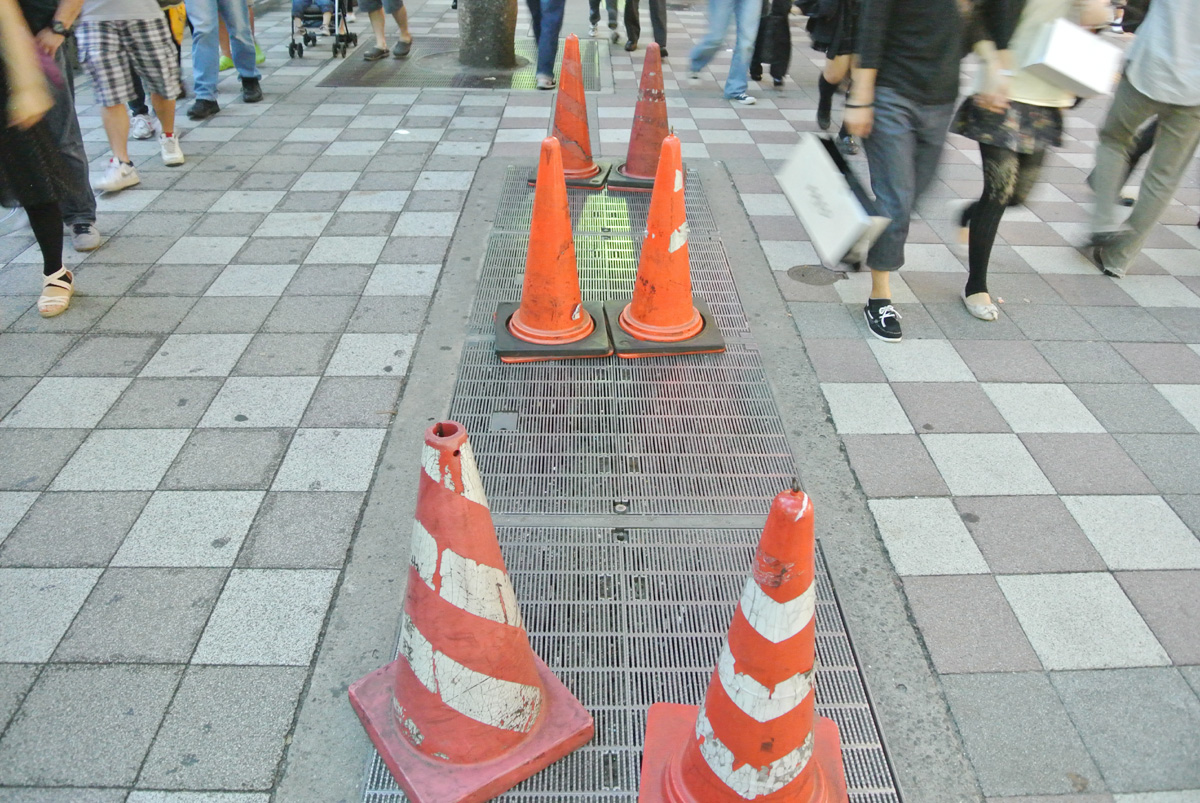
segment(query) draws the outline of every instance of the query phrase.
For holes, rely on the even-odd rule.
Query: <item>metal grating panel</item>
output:
[[[497,799],[510,802],[575,803],[636,800],[646,708],[657,701],[697,704],[704,696],[751,562],[759,531],[742,529],[706,530],[499,527],[498,533],[534,648],[595,717],[596,735],[592,742]],[[855,803],[899,803],[875,722],[857,675],[852,648],[818,552],[818,620],[817,711],[839,723],[851,800]],[[396,803],[404,799],[381,760],[375,756],[367,777],[366,803]]]

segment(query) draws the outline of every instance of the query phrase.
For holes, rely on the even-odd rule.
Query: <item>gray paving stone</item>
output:
[[[1122,343],[1114,345],[1122,356],[1134,366],[1147,381],[1157,384],[1175,383],[1200,384],[1200,355],[1185,345],[1173,343]]]
[[[227,567],[232,565],[263,497],[259,491],[160,491],[153,496],[114,557],[110,565],[128,567]]]
[[[943,340],[906,340],[899,343],[868,342],[889,381],[894,382],[971,382],[976,379],[949,341]]]
[[[133,381],[101,421],[100,426],[108,428],[179,428],[195,426],[222,384],[220,378],[140,378]]]
[[[188,431],[181,429],[130,429],[126,430],[99,430],[92,432],[55,479],[52,490],[151,490],[156,487],[186,438]]]
[[[1069,307],[1052,305],[1007,305],[1004,311],[1030,340],[1041,341],[1099,340],[1101,336],[1084,318]]]
[[[342,333],[357,303],[357,299],[350,295],[327,296],[315,295],[298,295],[281,297],[262,326],[264,332],[295,333]]]
[[[1150,308],[1150,313],[1173,333],[1177,337],[1186,342],[1200,342],[1200,310],[1185,308]]]
[[[1105,428],[1107,432],[1115,434],[1126,433],[1194,433],[1195,429],[1163,396],[1155,387],[1144,383],[1134,384],[1071,384],[1071,389]]]
[[[163,478],[161,488],[173,490],[264,490],[270,486],[291,437],[291,431],[284,429],[201,429],[192,433],[172,467]]]
[[[1105,339],[1112,341],[1139,342],[1171,342],[1177,338],[1147,310],[1140,307],[1074,307]]]
[[[187,233],[195,236],[252,235],[267,214],[247,212],[225,214],[213,212],[208,212]]]
[[[1175,664],[1200,664],[1200,571],[1138,571],[1116,573],[1116,578]]]
[[[296,427],[318,382],[318,377],[270,376],[230,377],[209,407],[198,426],[205,427]]]
[[[844,442],[850,463],[865,494],[869,497],[946,496],[950,492],[918,437],[907,435],[864,435],[844,437]]]
[[[1092,276],[1058,274],[1054,275],[1047,274],[1042,277],[1069,305],[1085,305],[1093,307],[1135,306],[1137,302],[1121,289],[1119,283],[1110,281],[1098,272]]]
[[[1111,570],[1200,569],[1200,542],[1160,496],[1068,496],[1063,501]]]
[[[1193,427],[1200,431],[1200,385],[1182,385],[1162,384],[1155,386],[1157,391],[1166,398]]]
[[[955,341],[970,340],[1012,340],[1016,341],[1025,340],[1026,336],[1007,316],[1003,315],[995,321],[984,323],[973,317],[967,311],[959,300],[955,303],[925,304],[925,308],[944,336]],[[1001,305],[1001,310],[1006,310],[1010,304]],[[994,290],[995,297],[1000,297]]]
[[[117,301],[96,326],[95,331],[103,332],[143,333],[164,334],[173,331],[184,318],[197,300],[191,297],[126,297]]]
[[[320,238],[304,258],[304,264],[336,265],[355,264],[366,264],[373,265],[378,261],[387,239],[383,236],[368,236],[336,237],[325,235]]]
[[[36,664],[0,664],[0,733],[7,726],[12,716],[17,710],[42,667]]]
[[[953,345],[980,382],[1059,382],[1059,376],[1052,366],[1043,358],[1033,343],[1016,341],[966,341],[956,340]]]
[[[199,299],[175,331],[176,334],[195,334],[202,333],[223,334],[253,332],[258,330],[274,307],[276,299],[271,297],[205,297]]]
[[[978,385],[967,383],[896,383],[892,388],[912,423],[919,432],[1009,432],[1010,428],[993,404]]]
[[[1018,575],[1001,576],[996,579],[1045,668],[1053,670],[1099,669],[1170,664],[1170,659],[1112,576],[1103,572],[1095,573]]]
[[[0,492],[0,544],[2,544],[12,531],[26,514],[28,510],[39,496],[37,492]]]
[[[267,376],[318,376],[322,374],[339,340],[336,334],[257,334],[246,349],[234,370],[236,375]]]
[[[1119,434],[1115,436],[1117,441],[1137,464],[1161,493],[1170,494],[1191,494],[1200,493],[1200,435]]]
[[[0,565],[19,567],[103,567],[107,565],[149,498],[149,494],[142,492],[67,492],[69,493],[42,493],[0,548]]]
[[[135,284],[131,291],[134,295],[197,296],[202,295],[221,270],[220,265],[161,264],[152,268]]]
[[[126,789],[121,788],[44,788],[22,787],[0,787],[0,800],[4,803],[123,803]]]
[[[363,501],[363,495],[354,493],[272,493],[267,496],[251,529],[237,563],[240,567],[258,568],[339,569],[343,566]]]
[[[363,292],[363,296],[432,296],[442,267],[438,264],[424,265],[396,265],[378,264],[374,269]]]
[[[208,792],[148,791],[143,791],[133,790],[125,800],[125,803],[269,803],[270,795],[266,793]]]
[[[296,432],[272,489],[276,491],[366,491],[370,485],[379,449],[386,431],[361,429],[301,429]]]
[[[342,192],[324,191],[322,192],[288,192],[283,201],[275,208],[275,212],[327,212],[337,208],[347,193]]]
[[[1104,777],[1091,759],[1056,691],[1043,673],[960,675],[943,677],[942,682],[967,753],[979,777],[980,784],[986,795],[1060,794],[1078,791],[1081,786],[1091,791],[1104,791]],[[1071,799],[1054,797],[1055,802]]]
[[[157,336],[127,336],[85,335],[58,363],[50,373],[55,376],[131,376],[137,373],[154,352],[161,341]]]
[[[140,374],[144,377],[169,376],[227,376],[253,337],[249,334],[177,334],[170,336]]]
[[[1099,769],[1114,792],[1137,792],[1200,788],[1200,764],[1194,760],[1200,753],[1200,701],[1175,669],[1129,669],[1117,671],[1053,673],[1051,679]]]
[[[124,390],[131,380],[126,378],[62,377],[47,377],[39,382],[0,422],[0,427],[52,429],[63,428],[93,428]]]
[[[853,339],[827,339],[805,340],[804,345],[819,380],[823,382],[884,382],[886,379],[876,360],[872,351],[861,338]]]
[[[228,573],[222,569],[128,569],[112,568],[104,573],[54,653],[54,661],[105,663],[187,663]]]
[[[45,374],[77,340],[77,336],[69,334],[32,334],[0,333],[0,376],[30,376],[39,377]]]
[[[0,490],[28,491],[44,489],[72,456],[88,434],[87,430],[56,429],[52,430],[32,430],[0,429],[0,453],[6,457],[0,464]]]
[[[1186,525],[1194,532],[1200,533],[1200,495],[1174,495],[1163,497]]]
[[[1056,341],[1038,343],[1037,348],[1066,383],[1135,383],[1141,381],[1141,377],[1120,355],[1110,344],[1098,342],[1067,342]]]
[[[920,437],[951,493],[956,496],[1013,496],[1054,493],[1053,488],[1016,435],[1006,434],[931,434]]]
[[[280,296],[291,280],[298,266],[286,264],[263,264],[261,265],[232,265],[225,268],[206,291],[205,296]]]
[[[101,570],[86,568],[52,569],[0,568],[0,609],[5,611],[5,628],[0,633],[0,663],[31,663],[47,661],[99,577]],[[4,770],[4,742],[0,741],[0,783],[10,782]]]
[[[1179,672],[1200,697],[1200,666],[1191,666],[1187,667],[1179,667]]]
[[[790,303],[788,307],[799,331],[806,340],[811,338],[832,339],[840,338],[858,339],[858,329],[849,307],[842,303],[813,303]]]
[[[71,315],[62,315],[49,319],[42,318],[33,305],[11,327],[13,332],[57,333],[87,332],[107,313],[118,299],[116,297],[93,295],[84,295],[80,284],[81,292],[73,297],[70,307]],[[36,300],[36,296],[31,296],[30,301]]]
[[[959,575],[988,572],[987,565],[949,499],[878,499],[870,501],[869,505],[892,563],[900,576],[919,575]]]
[[[145,236],[159,235],[167,231],[185,231],[201,219],[201,214],[197,212],[164,212],[144,211],[137,214],[121,228],[122,234]]]
[[[230,261],[239,264],[255,265],[272,264],[300,264],[319,240],[315,237],[306,237],[297,233],[285,239],[274,237],[251,237]]]
[[[1022,441],[1059,494],[1151,494],[1157,491],[1144,474],[1109,434],[1026,434],[1021,436]]]
[[[885,383],[822,383],[821,388],[831,412],[832,419],[839,434],[911,434],[913,429],[890,386]]]
[[[372,266],[366,264],[358,265],[304,265],[296,273],[286,291],[286,296],[307,296],[360,295],[369,278]]]
[[[212,264],[223,265],[229,263],[247,241],[247,237],[215,236],[184,236],[176,239],[159,261],[164,264]]]
[[[1120,794],[1114,796],[1115,803],[1196,803],[1200,798],[1200,790],[1181,790],[1181,791]]]
[[[335,351],[326,368],[326,376],[402,376],[407,372],[409,360],[416,341],[416,336],[412,334],[372,334],[349,333],[342,335]]]
[[[987,803],[1114,803],[1115,799],[1111,794],[1105,793],[1096,794],[1082,793],[1084,794],[1018,796],[1014,797],[1006,796],[995,797],[991,796],[986,797]],[[1152,803],[1150,800],[1144,803]],[[1078,785],[1083,782],[1079,780]]]
[[[398,380],[368,377],[325,377],[320,381],[301,422],[303,427],[358,427],[377,428],[390,425],[401,386]]]
[[[390,235],[395,225],[398,214],[379,211],[355,211],[351,212],[339,212],[333,215],[324,231],[323,236],[340,235],[381,236],[385,237]]]
[[[377,262],[391,264],[425,264],[442,263],[450,243],[450,237],[431,237],[389,237],[385,246],[378,255]],[[408,203],[411,207],[412,200]]]
[[[429,300],[427,296],[382,296],[368,297],[364,296],[357,306],[347,326],[347,332],[374,333],[418,333],[423,329]]]
[[[114,236],[105,241],[102,252],[100,255],[104,263],[125,263],[143,265],[149,265],[158,261],[170,249],[174,242],[174,238],[169,236]]]

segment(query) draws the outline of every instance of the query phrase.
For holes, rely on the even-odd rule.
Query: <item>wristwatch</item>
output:
[[[55,19],[50,23],[49,27],[52,32],[58,35],[65,37],[70,35],[72,29],[64,25],[59,19]]]

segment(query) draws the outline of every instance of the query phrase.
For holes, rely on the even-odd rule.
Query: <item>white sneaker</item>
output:
[[[114,157],[110,161],[101,180],[93,184],[94,189],[103,192],[115,192],[140,183],[140,179],[135,168],[130,164],[124,164]]]
[[[130,128],[130,134],[132,138],[139,140],[151,139],[155,133],[155,126],[153,121],[146,115],[139,115],[132,116]]]
[[[161,156],[164,164],[168,166],[177,166],[185,163],[185,158],[175,136],[160,135],[159,139]]]
[[[347,12],[344,18],[346,22],[351,23],[356,22],[356,16],[354,12]]]
[[[728,99],[732,101],[744,105],[753,105],[757,102],[754,97],[744,93],[739,95]]]

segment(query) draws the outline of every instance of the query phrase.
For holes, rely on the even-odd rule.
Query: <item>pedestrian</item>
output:
[[[619,43],[621,35],[617,32],[618,22],[618,5],[617,0],[604,0],[606,6],[608,27],[609,31],[608,37],[613,44]],[[600,6],[601,0],[589,0],[589,21],[591,25],[590,34],[592,38],[598,37],[600,30],[599,26],[601,19]]]
[[[761,11],[761,0],[709,0],[709,29],[704,39],[692,49],[690,57],[691,79],[693,83],[700,80],[700,71],[711,62],[716,53],[724,46],[724,40],[731,21],[736,23],[736,37],[729,71],[724,87],[724,98],[746,105],[753,105],[756,101],[754,97],[747,94],[748,82],[748,68],[757,34]]]
[[[35,33],[35,46],[51,60],[62,80],[48,83],[53,105],[44,119],[66,168],[66,184],[58,198],[64,222],[71,230],[73,248],[80,252],[93,251],[101,245],[101,236],[96,226],[96,200],[90,184],[88,161],[75,108],[74,68],[63,46],[79,10],[68,0],[63,1],[61,10],[59,0],[19,0],[19,5],[29,29]]]
[[[750,79],[757,82],[762,81],[763,73],[762,65],[764,61],[769,63],[769,73],[774,87],[778,88],[783,86],[783,80],[789,68],[791,56],[791,41],[789,15],[793,0],[764,0],[764,9],[760,19],[758,32],[749,67]]]
[[[62,263],[63,219],[58,200],[70,192],[68,169],[59,155],[57,141],[44,118],[54,105],[31,33],[16,2],[12,0],[0,0],[0,204],[6,207],[23,206],[43,257],[43,287],[37,310],[44,317],[54,317],[68,309],[74,287],[72,274]]]
[[[849,134],[862,139],[867,153],[871,184],[881,214],[891,220],[867,253],[867,265],[871,271],[871,291],[863,313],[871,333],[882,341],[897,342],[903,338],[899,315],[891,301],[890,274],[903,266],[912,212],[933,179],[954,110],[969,15],[980,13],[1002,63],[1006,64],[1009,33],[1016,16],[1002,0],[862,0],[858,31],[858,62],[853,70],[850,100],[846,103],[845,122]]]
[[[135,70],[132,76],[132,81],[135,94],[133,99],[127,104],[131,118],[130,136],[139,140],[152,139],[158,132],[156,127],[150,116],[151,111],[147,103],[147,97],[143,83]],[[187,16],[182,2],[174,6],[164,9],[164,16],[167,21],[176,53],[176,63],[181,69],[182,30]],[[184,99],[186,95],[181,82],[180,93],[176,97],[176,101]]]
[[[966,207],[960,215],[960,225],[968,230],[968,277],[961,298],[969,314],[983,321],[995,321],[1000,313],[989,295],[987,277],[990,256],[1003,212],[1016,201],[1022,202],[1034,184],[1048,147],[1062,145],[1063,110],[1074,106],[1076,96],[1023,69],[1014,72],[1002,67],[991,42],[983,41],[976,48],[984,63],[975,92],[961,104],[951,130],[979,143],[984,185],[980,199]],[[1108,24],[1108,0],[1026,0],[1009,44],[1011,62],[1024,65],[1030,58],[1042,28],[1061,18],[1086,26]]]
[[[408,27],[407,11],[403,0],[361,0],[360,6],[368,15],[376,41],[376,45],[365,52],[363,58],[367,61],[376,61],[388,56],[388,50],[385,26],[386,21],[385,12],[393,17],[399,29],[399,39],[390,52],[396,58],[405,58],[410,54],[413,38]]]
[[[218,36],[221,55],[218,64],[218,72],[224,72],[234,67],[230,42],[227,27],[222,19],[218,25]],[[265,63],[265,55],[256,40],[255,21],[255,14],[252,0],[246,0],[250,31],[251,37],[254,45],[256,66]]]
[[[664,58],[668,56],[666,45],[666,0],[647,0],[652,30],[655,42],[660,46],[660,55]],[[628,52],[636,51],[641,31],[639,5],[639,0],[625,0],[624,19],[627,40],[624,49]]]
[[[825,63],[818,79],[818,104],[816,116],[818,127],[822,130],[828,130],[831,125],[832,102],[835,95],[850,76],[852,56],[856,51],[856,40],[859,0],[810,0],[807,4],[810,14],[807,26],[813,49],[825,54]],[[838,134],[838,144],[843,152],[851,155],[858,154],[859,145],[842,124]]]
[[[217,92],[219,53],[218,19],[223,19],[229,31],[231,54],[241,82],[243,103],[255,103],[262,100],[261,75],[255,63],[256,58],[253,39],[245,0],[187,0],[187,15],[192,28],[192,47],[193,77],[196,100],[187,112],[189,119],[200,121],[211,117],[220,111]]]
[[[559,46],[559,40],[565,9],[565,0],[528,0],[531,12],[537,7],[537,12],[533,14],[532,24],[534,36],[538,44],[537,50],[536,87],[540,90],[549,90],[555,88],[554,66]]]
[[[1200,24],[1200,0],[1153,0],[1127,55],[1126,65],[1100,133],[1094,181],[1096,195],[1092,214],[1093,258],[1098,268],[1110,276],[1123,277],[1142,247],[1150,231],[1168,205],[1200,142]],[[1126,175],[1128,153],[1132,152],[1140,125],[1157,114],[1157,132],[1136,202],[1125,225],[1117,224],[1118,197]]]

